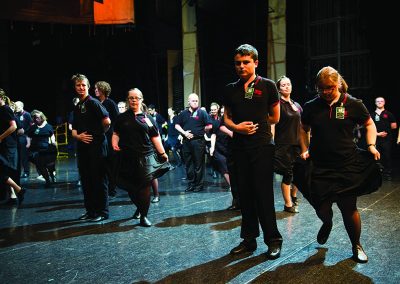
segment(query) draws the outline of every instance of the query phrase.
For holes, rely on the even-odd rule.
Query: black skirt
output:
[[[373,157],[370,153],[364,150],[358,149],[353,161],[337,168],[330,168],[320,167],[313,165],[312,161],[304,161],[296,163],[294,167],[294,177],[293,184],[295,184],[306,199],[316,208],[324,201],[329,200],[333,202],[344,196],[359,196],[371,193],[377,191],[382,184],[382,176],[383,168]]]
[[[116,154],[117,163],[116,164],[115,173],[117,186],[122,189],[128,191],[135,191],[143,189],[153,180],[160,177],[170,170],[170,163],[161,159],[155,152],[145,156],[139,156],[135,153],[129,153],[121,151]]]

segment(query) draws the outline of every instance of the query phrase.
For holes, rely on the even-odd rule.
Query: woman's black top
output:
[[[152,143],[150,139],[151,137],[155,137],[159,135],[154,119],[149,115],[143,113],[135,115],[132,110],[128,110],[117,117],[114,127],[114,132],[118,134],[119,138],[119,146],[121,150],[130,153],[134,153],[146,155],[150,154],[154,152]]]

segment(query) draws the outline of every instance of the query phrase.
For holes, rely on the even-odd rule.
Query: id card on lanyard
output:
[[[258,82],[261,79],[259,78],[261,77],[257,76],[255,81],[252,82],[247,88],[245,92],[245,99],[252,99],[253,97],[254,92],[255,90],[255,86]]]
[[[344,93],[344,98],[340,105],[341,106],[336,107],[335,114],[336,119],[345,119],[346,113],[345,114],[346,110],[345,111],[344,103],[345,103],[347,99],[347,95],[345,94]]]

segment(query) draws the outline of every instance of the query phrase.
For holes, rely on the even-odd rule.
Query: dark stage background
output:
[[[55,124],[65,119],[72,106],[73,92],[70,85],[70,78],[75,73],[82,73],[88,76],[92,85],[99,80],[109,81],[113,90],[111,96],[116,101],[122,100],[129,88],[138,87],[143,91],[146,103],[153,103],[163,115],[167,117],[167,50],[182,50],[181,0],[135,0],[135,24],[106,26],[53,24],[0,20],[0,50],[1,54],[0,87],[6,90],[12,100],[23,100],[27,110],[40,109],[49,117],[50,123]],[[381,95],[387,99],[387,108],[400,118],[400,106],[392,81],[397,74],[389,72],[389,67],[394,65],[397,51],[391,41],[394,24],[393,9],[377,7],[375,3],[365,3],[359,0],[340,1],[326,0],[287,0],[287,76],[291,77],[294,87],[293,98],[301,103],[313,97],[313,79],[317,71],[326,63],[335,62],[311,53],[317,44],[312,41],[321,39],[312,34],[314,26],[321,25],[329,18],[345,19],[354,17],[352,34],[343,41],[343,53],[350,64],[343,63],[340,70],[350,87],[349,93],[361,98],[370,110],[374,109],[374,98]],[[232,61],[232,50],[241,43],[249,43],[257,47],[260,53],[259,75],[266,75],[267,57],[267,23],[269,12],[268,1],[256,0],[249,1],[233,0],[190,0],[185,3],[196,7],[202,96],[203,105],[207,107],[213,101],[221,102],[221,90],[225,84],[236,79]],[[354,49],[368,54],[368,65],[358,64],[358,55],[352,55]],[[380,1],[380,7],[388,1]],[[347,30],[343,24],[343,34]],[[353,41],[362,43],[352,45]]]

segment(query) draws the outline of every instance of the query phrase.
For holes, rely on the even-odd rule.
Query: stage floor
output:
[[[380,191],[359,198],[358,205],[362,220],[362,230],[361,241],[370,261],[365,264],[357,264],[351,259],[352,251],[338,208],[334,204],[334,226],[329,239],[325,245],[319,245],[315,239],[321,224],[314,211],[305,199],[301,200],[298,214],[284,213],[279,176],[275,176],[275,206],[279,229],[283,237],[282,257],[273,261],[265,259],[266,248],[261,237],[257,239],[258,247],[254,254],[246,257],[231,257],[228,252],[241,241],[239,236],[241,219],[240,213],[225,210],[231,203],[231,194],[222,178],[214,179],[206,169],[206,190],[196,193],[185,193],[184,168],[178,167],[159,179],[160,202],[151,205],[148,217],[153,224],[150,228],[138,226],[138,220],[132,219],[135,208],[124,191],[119,190],[116,198],[110,201],[110,219],[98,224],[76,220],[84,211],[82,190],[77,184],[78,177],[75,158],[58,160],[57,167],[57,182],[53,188],[45,189],[43,183],[34,178],[38,175],[32,171],[31,178],[22,182],[27,190],[24,204],[20,207],[0,206],[0,283],[7,283],[318,283],[400,283],[400,209],[399,171],[396,171],[392,181],[385,181]]]

